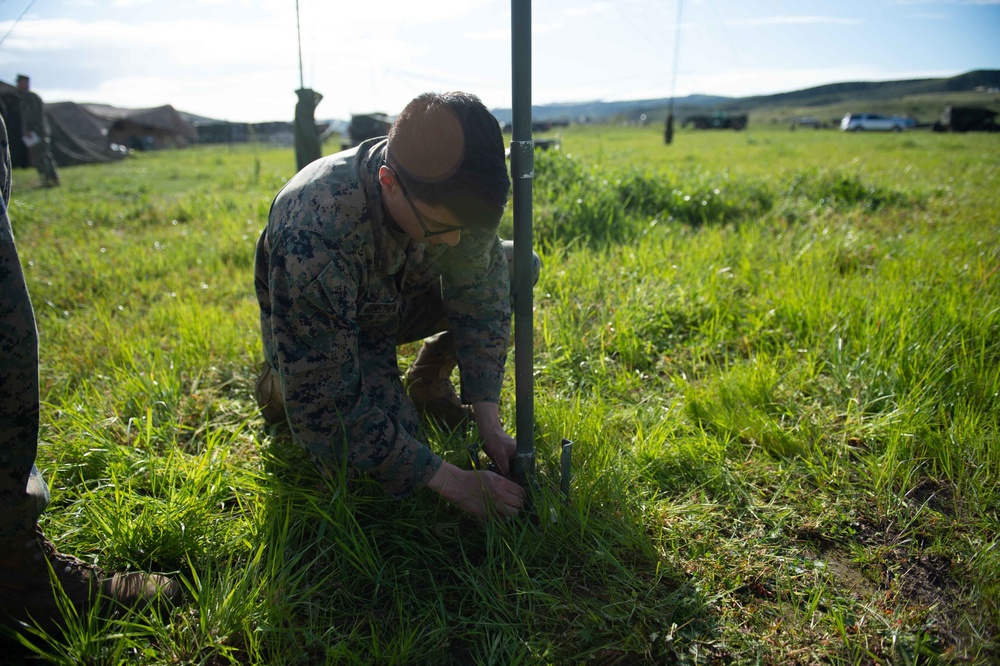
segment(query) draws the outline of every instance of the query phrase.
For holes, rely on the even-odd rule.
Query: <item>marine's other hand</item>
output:
[[[526,495],[525,490],[517,484],[495,473],[487,471],[463,470],[445,461],[430,481],[428,487],[437,492],[466,512],[479,517],[494,517],[507,518],[516,516],[523,506]]]
[[[495,464],[498,472],[504,476],[509,478],[510,474],[510,461],[516,453],[516,440],[500,428],[496,428],[482,437],[483,442],[482,445],[483,450]]]

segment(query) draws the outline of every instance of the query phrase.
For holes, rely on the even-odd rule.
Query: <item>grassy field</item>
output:
[[[1000,648],[1000,135],[876,134],[801,131],[681,132],[665,147],[659,128],[590,127],[564,130],[561,150],[537,154],[534,241],[545,267],[535,292],[536,442],[542,479],[539,523],[479,524],[425,491],[404,503],[387,499],[371,483],[334,481],[313,471],[281,430],[266,430],[250,395],[261,354],[252,284],[252,251],[274,193],[293,172],[293,152],[252,146],[144,154],[119,164],[64,169],[60,190],[37,189],[35,173],[16,171],[11,216],[40,327],[44,442],[38,458],[54,493],[43,527],[60,548],[107,567],[172,571],[184,581],[188,601],[168,618],[80,619],[65,639],[47,644],[30,635],[23,640],[55,664],[341,664],[687,663],[840,664],[996,663]],[[558,497],[558,443],[575,440],[573,485],[568,505]],[[435,434],[431,444],[455,463],[468,465],[467,436]],[[513,426],[512,379],[502,409]]]

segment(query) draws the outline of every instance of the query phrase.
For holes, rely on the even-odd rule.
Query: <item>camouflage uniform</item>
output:
[[[0,119],[0,228],[0,538],[33,531],[37,518],[48,501],[48,490],[34,465],[39,425],[38,342],[33,312],[13,237],[7,210],[11,188],[9,147],[6,128]]]
[[[497,234],[465,230],[457,247],[418,243],[389,223],[385,215],[377,174],[386,157],[386,139],[369,140],[353,149],[315,161],[289,181],[273,202],[267,227],[257,243],[255,278],[266,362],[278,371],[287,417],[294,438],[319,462],[345,463],[372,476],[395,498],[405,497],[427,483],[441,465],[441,458],[417,437],[421,422],[401,383],[395,347],[447,329],[458,359],[463,403],[499,402],[511,317],[508,260]]]
[[[52,152],[49,124],[44,114],[44,104],[40,96],[31,91],[24,91],[21,98],[20,107],[22,134],[26,135],[32,132],[38,135],[40,141],[28,149],[32,166],[36,168],[42,179],[43,184],[59,184],[59,178],[56,165]]]
[[[109,574],[77,558],[60,553],[36,524],[49,499],[48,490],[35,465],[39,428],[38,340],[33,312],[7,214],[11,183],[9,146],[6,129],[0,117],[0,298],[0,629],[19,631],[23,623],[37,624],[51,634],[62,628],[67,605],[73,606],[73,617],[85,617],[92,607],[105,616],[120,606],[138,609],[147,606],[165,609],[181,600],[181,587],[169,578],[137,572]],[[116,604],[98,604],[101,597]]]

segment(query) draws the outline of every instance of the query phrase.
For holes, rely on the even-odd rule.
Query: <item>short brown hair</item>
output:
[[[469,227],[495,230],[506,205],[510,189],[510,179],[507,171],[502,134],[497,120],[475,95],[462,92],[426,93],[412,100],[394,122],[388,136],[388,160],[414,198],[430,205],[442,205],[454,214],[458,220]]]

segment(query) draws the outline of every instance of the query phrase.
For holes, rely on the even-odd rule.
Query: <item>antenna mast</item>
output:
[[[302,60],[301,37],[301,31],[299,15],[299,1],[296,0],[296,19],[298,43],[298,52],[300,76],[300,89],[304,88],[303,67]]]
[[[679,59],[682,11],[682,0],[677,0],[677,17],[675,29],[675,43],[671,89],[671,93],[665,131],[665,142],[668,144],[672,143],[673,135],[675,91],[676,87],[678,63]]]
[[[19,16],[0,40],[0,44],[2,44],[13,30],[23,18],[24,16],[35,2],[35,0],[31,0],[20,16]]]

